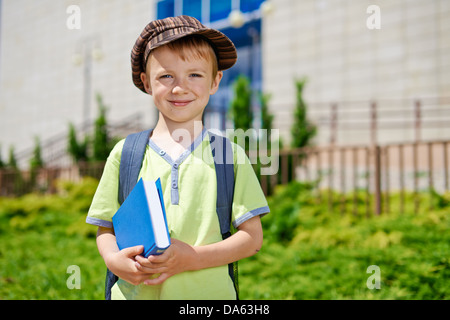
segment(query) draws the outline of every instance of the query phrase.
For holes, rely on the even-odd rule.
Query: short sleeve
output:
[[[232,210],[232,225],[236,228],[244,222],[258,215],[262,216],[270,212],[266,199],[251,163],[244,150],[239,146],[233,143],[234,151],[235,181],[235,186]]]
[[[112,228],[112,217],[119,208],[118,195],[119,175],[120,161],[124,140],[122,140],[118,143],[117,143],[111,152],[106,162],[103,173],[96,191],[93,198],[86,220],[87,223],[98,226]]]

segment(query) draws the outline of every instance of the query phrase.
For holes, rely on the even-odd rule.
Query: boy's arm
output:
[[[140,271],[148,273],[162,273],[158,278],[144,280],[144,283],[150,285],[160,284],[173,275],[186,271],[197,270],[225,265],[233,262],[256,254],[261,249],[263,238],[263,234],[259,215],[246,221],[239,226],[237,232],[225,240],[216,243],[203,246],[191,246],[183,242],[173,239],[170,247],[162,255],[156,256],[149,256],[147,259],[140,256],[135,258],[138,263],[137,267]]]
[[[237,232],[223,241],[217,243],[204,246],[194,247],[197,255],[193,262],[193,270],[196,270],[224,265],[249,257],[257,253],[261,248],[263,240],[263,234],[259,215],[246,221],[239,226]]]
[[[137,269],[135,257],[143,252],[143,246],[138,246],[122,249],[124,250],[119,250],[114,232],[112,228],[99,227],[97,233],[97,246],[100,254],[104,260],[107,267],[116,275],[120,278],[134,285],[137,285],[141,283],[146,279],[147,279],[153,274],[144,272]]]

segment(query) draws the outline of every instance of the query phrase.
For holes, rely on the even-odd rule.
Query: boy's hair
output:
[[[183,61],[190,61],[190,59],[204,59],[212,63],[212,75],[214,80],[218,72],[218,63],[216,54],[213,48],[205,38],[201,36],[195,35],[187,36],[168,43],[164,45],[168,47],[172,51],[178,55]],[[150,52],[147,62],[146,72],[148,76],[149,68],[149,63],[152,52]]]

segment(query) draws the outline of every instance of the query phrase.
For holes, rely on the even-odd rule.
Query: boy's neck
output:
[[[187,122],[179,123],[171,121],[167,119],[160,113],[158,121],[153,131],[152,136],[157,136],[157,139],[169,139],[181,145],[185,148],[189,147],[194,140],[202,133],[204,127],[201,120],[194,120]]]

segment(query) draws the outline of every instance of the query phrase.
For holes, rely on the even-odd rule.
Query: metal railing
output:
[[[450,141],[435,141],[367,146],[338,146],[316,147],[279,151],[279,169],[274,175],[260,175],[255,165],[262,188],[266,195],[271,195],[277,185],[287,184],[291,181],[313,182],[316,189],[326,193],[329,209],[355,213],[358,208],[358,200],[363,193],[365,204],[365,213],[378,215],[384,212],[396,211],[403,212],[407,203],[406,192],[413,192],[414,212],[419,210],[421,192],[433,190],[442,193],[450,191]],[[81,163],[70,166],[39,169],[35,172],[11,170],[0,170],[0,196],[12,196],[34,191],[51,193],[56,191],[56,179],[77,181],[86,176],[100,178],[105,163],[99,163]],[[399,206],[394,208],[389,198],[391,193],[399,193]],[[336,193],[354,199],[352,204],[333,198]],[[317,192],[319,198],[322,192]]]
[[[45,166],[52,167],[66,167],[72,165],[72,161],[67,153],[68,143],[68,132],[69,131],[56,134],[55,135],[46,139],[41,142],[41,155]],[[136,113],[127,117],[122,120],[108,125],[108,131],[110,136],[125,136],[127,134],[141,130],[142,113]],[[23,168],[28,166],[28,161],[32,158],[34,150],[34,146],[15,153],[15,156],[19,167]],[[79,138],[80,138],[92,133],[93,127],[94,125],[92,121],[85,122],[76,127],[76,131]]]
[[[374,144],[398,142],[393,139],[397,139],[403,142],[418,142],[424,140],[433,140],[441,138],[440,134],[445,133],[450,140],[450,131],[448,125],[450,121],[450,97],[428,97],[413,99],[379,99],[371,101],[345,101],[330,103],[309,103],[308,113],[324,135],[328,134],[328,140],[326,144],[332,145],[337,144],[341,145],[346,144],[344,137],[349,137],[349,133],[357,133],[355,140],[366,143]],[[437,128],[442,133],[437,133]]]
[[[357,211],[357,193],[363,191],[365,197],[367,214],[379,214],[393,210],[404,211],[406,202],[405,192],[410,191],[414,196],[414,212],[419,210],[419,193],[426,191],[436,191],[442,193],[450,190],[450,141],[435,141],[366,146],[338,146],[316,147],[281,151],[279,154],[280,168],[277,174],[270,176],[260,176],[261,186],[266,194],[271,194],[277,184],[285,184],[293,180],[308,182],[315,182],[316,188],[320,190],[328,190],[328,200],[330,209],[335,206],[332,193],[336,192],[349,195],[353,194],[354,200],[350,208],[342,203],[339,207],[341,211]],[[389,194],[394,193],[399,193],[399,208],[392,208]]]

